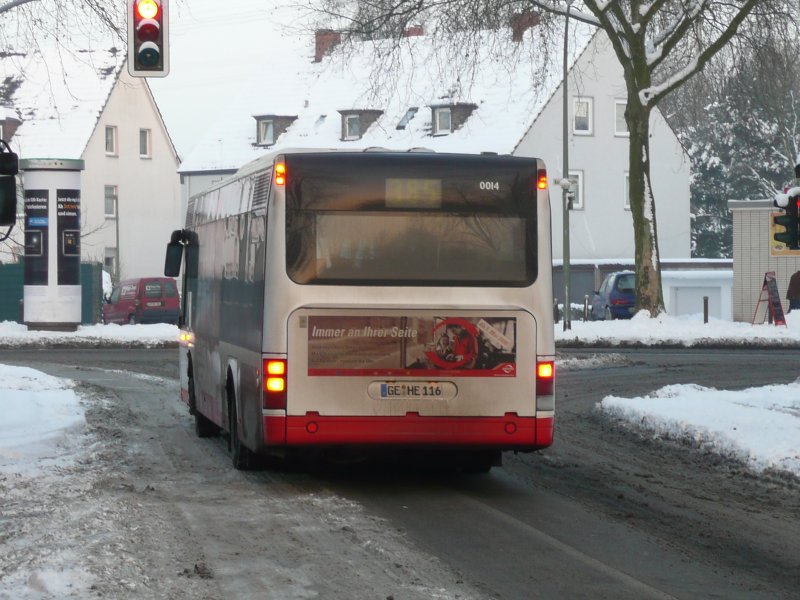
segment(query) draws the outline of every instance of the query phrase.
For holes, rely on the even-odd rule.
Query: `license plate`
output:
[[[451,399],[457,395],[457,388],[453,382],[393,381],[391,382],[372,382],[369,386],[368,392],[371,398],[383,400],[402,399],[425,400]]]
[[[147,301],[146,306],[151,307],[156,307],[161,306],[161,302],[148,302]]]

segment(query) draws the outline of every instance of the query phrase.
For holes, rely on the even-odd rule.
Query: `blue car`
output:
[[[591,320],[630,319],[635,311],[635,273],[630,270],[608,274],[604,280],[599,290],[594,292],[590,314]]]

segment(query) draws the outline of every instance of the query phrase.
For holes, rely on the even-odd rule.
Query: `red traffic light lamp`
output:
[[[128,70],[131,75],[137,77],[165,77],[169,71],[168,32],[168,0],[128,0]]]

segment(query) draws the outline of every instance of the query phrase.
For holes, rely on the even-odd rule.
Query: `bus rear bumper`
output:
[[[424,417],[412,412],[403,417],[363,416],[334,417],[322,416],[317,413],[307,413],[306,415],[284,417],[264,416],[265,441],[268,446],[284,445],[293,447],[354,445],[361,446],[435,446],[492,448],[504,450],[532,451],[550,446],[553,442],[554,418],[520,417],[509,413],[502,417]]]

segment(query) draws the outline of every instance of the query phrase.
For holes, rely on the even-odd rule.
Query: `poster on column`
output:
[[[24,285],[29,286],[48,285],[48,246],[49,218],[48,214],[49,196],[49,190],[26,189],[24,195],[25,225],[24,239],[25,245],[24,276]]]
[[[58,248],[57,252],[58,276],[57,285],[80,285],[80,190],[74,189],[57,189],[57,216]]]

